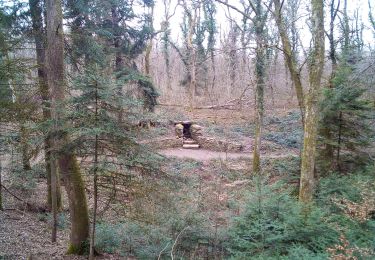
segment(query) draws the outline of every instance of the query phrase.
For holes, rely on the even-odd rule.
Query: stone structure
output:
[[[181,138],[185,135],[183,134],[184,126],[182,124],[176,124],[175,127],[175,132],[178,138]]]

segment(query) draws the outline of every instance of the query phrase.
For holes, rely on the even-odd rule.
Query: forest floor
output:
[[[203,135],[218,139],[223,139],[241,143],[245,149],[241,152],[224,152],[200,149],[196,150],[187,150],[180,148],[172,148],[160,149],[159,153],[171,159],[165,169],[177,173],[180,177],[189,179],[193,184],[181,188],[173,193],[175,197],[183,194],[194,193],[191,187],[199,187],[195,191],[202,199],[203,205],[201,209],[213,215],[208,220],[223,225],[227,225],[228,219],[226,211],[231,200],[235,200],[239,189],[248,183],[251,170],[251,154],[254,131],[254,114],[249,112],[229,110],[201,110],[192,112],[181,109],[162,108],[157,110],[157,120],[163,123],[149,129],[140,130],[140,139],[155,139],[163,137],[171,137],[175,135],[172,121],[177,120],[191,120],[203,126]],[[5,192],[4,198],[5,211],[0,211],[0,259],[86,259],[85,257],[71,256],[64,255],[69,237],[69,226],[67,214],[67,205],[64,205],[66,214],[58,233],[58,241],[54,244],[50,242],[50,215],[28,207],[23,203]],[[283,110],[268,111],[265,121],[264,139],[261,151],[264,169],[275,173],[275,176],[284,174],[289,169],[284,169],[284,161],[294,162],[298,156],[302,133],[300,126],[298,112],[294,110]],[[31,190],[23,191],[13,187],[12,191],[37,209],[42,208],[46,197],[45,179],[38,179]],[[99,259],[135,259],[129,256],[120,257],[119,254],[104,254]],[[88,197],[91,205],[92,199],[89,191]],[[8,184],[6,176],[4,176],[6,186]],[[192,204],[197,198],[191,198]]]
[[[253,157],[253,153],[239,152],[221,152],[202,149],[195,149],[173,148],[165,149],[157,151],[163,155],[168,157],[185,158],[193,159],[199,161],[208,161],[214,159],[219,159],[224,160],[242,158],[246,158],[248,159]],[[283,158],[292,156],[298,154],[294,153],[286,152],[278,151],[280,152],[275,152],[264,154],[263,158]]]

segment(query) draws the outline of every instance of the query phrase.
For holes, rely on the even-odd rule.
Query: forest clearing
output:
[[[6,0],[0,2],[0,259],[283,259],[329,259],[338,260],[375,259],[375,21],[374,2],[364,0],[118,0]]]

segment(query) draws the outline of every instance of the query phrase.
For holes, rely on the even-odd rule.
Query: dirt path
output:
[[[175,148],[160,150],[159,153],[167,157],[188,158],[200,161],[206,161],[214,159],[227,159],[248,158],[252,158],[252,153],[248,152],[238,153],[232,153],[218,152],[209,150],[199,149],[195,150],[191,149]],[[294,153],[286,153],[281,151],[279,152],[274,152],[262,155],[266,158],[280,158],[297,155]]]

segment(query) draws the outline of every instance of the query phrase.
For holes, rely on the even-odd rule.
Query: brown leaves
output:
[[[337,260],[355,260],[359,259],[356,255],[363,256],[368,256],[372,253],[370,249],[364,248],[360,248],[356,246],[351,246],[350,243],[342,233],[340,236],[340,244],[335,245],[332,247],[327,249],[327,251],[330,255],[330,259]]]
[[[359,202],[354,202],[344,198],[339,199],[337,198],[333,198],[331,199],[333,203],[337,206],[348,216],[354,220],[356,220],[362,222],[369,220],[371,218],[371,214],[375,211],[375,192],[373,191],[365,190],[367,191],[362,191],[361,194],[362,200]]]

